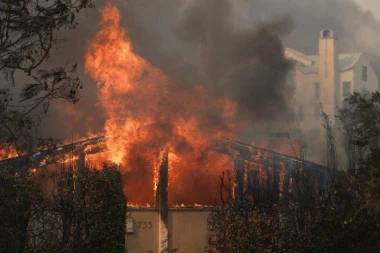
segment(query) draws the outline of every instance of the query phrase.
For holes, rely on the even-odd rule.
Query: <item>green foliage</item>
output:
[[[40,119],[46,114],[51,100],[56,99],[63,99],[70,102],[75,103],[79,100],[79,91],[82,87],[79,78],[75,76],[76,64],[69,68],[63,67],[50,70],[38,69],[44,61],[48,59],[54,44],[59,42],[56,37],[58,31],[62,29],[73,29],[77,26],[76,16],[82,9],[93,7],[92,0],[49,0],[45,1],[33,0],[2,0],[0,4],[0,72],[1,76],[0,91],[0,145],[12,145],[20,155],[30,152],[37,145],[34,138],[35,128]],[[30,83],[18,84],[20,88],[16,89],[15,76],[16,71],[27,74],[31,79]],[[15,94],[21,89],[20,99],[15,98]]]
[[[275,203],[264,200],[264,206],[257,202],[257,195],[265,189],[260,188],[256,179],[254,191],[246,190],[244,203],[233,201],[227,201],[225,205],[215,210],[210,216],[209,222],[210,240],[211,249],[221,252],[342,252],[379,252],[380,246],[380,119],[380,92],[373,93],[354,93],[347,101],[346,107],[340,110],[338,117],[343,126],[349,147],[349,158],[361,158],[354,161],[347,172],[337,172],[332,187],[314,192],[315,184],[311,177],[306,175],[301,169],[290,174],[292,192],[284,190],[280,199]],[[329,132],[328,142],[334,141]],[[228,187],[228,192],[232,192],[232,183]],[[324,123],[329,122],[325,114]],[[332,129],[327,125],[328,132]]]
[[[53,233],[61,234],[55,244],[51,245],[47,248],[45,243],[42,244],[42,252],[78,252],[83,253],[98,252],[123,253],[125,248],[124,242],[125,238],[126,200],[123,192],[121,176],[119,171],[112,167],[106,167],[100,171],[84,168],[77,170],[77,177],[75,181],[76,190],[70,182],[74,178],[66,173],[63,174],[63,184],[58,186],[55,207],[51,210],[56,213],[52,217],[56,220],[58,216],[62,224],[60,228]]]
[[[345,131],[349,134],[348,137],[351,142],[363,149],[370,149],[375,147],[379,147],[380,129],[380,92],[368,93],[361,93],[355,92],[352,96],[346,99],[346,106],[341,109],[337,117],[341,122],[344,127]]]
[[[349,158],[355,158],[354,162],[347,172],[343,181],[336,185],[334,199],[338,211],[330,218],[336,227],[334,235],[335,241],[331,244],[340,246],[339,251],[335,248],[337,252],[376,252],[380,247],[380,147],[380,92],[369,93],[364,92],[362,93],[355,93],[346,100],[346,106],[340,110],[338,117],[343,126],[348,143],[351,148],[347,150]]]
[[[25,173],[21,174],[12,172],[10,169],[2,168],[0,171],[0,245],[0,252],[22,252],[27,243],[27,229],[28,223],[31,217],[31,207],[41,201],[41,194],[37,184],[31,175]]]
[[[70,170],[59,173],[53,172],[45,176],[46,180],[54,179],[55,185],[52,196],[42,195],[40,187],[47,182],[42,180],[38,182],[32,174],[21,174],[4,169],[0,170],[0,252],[48,252],[57,253],[76,252],[80,253],[101,252],[120,253],[124,252],[126,208],[126,204],[120,172],[112,167],[107,167],[99,171],[82,168],[74,174]]]
[[[327,147],[326,152],[327,150],[327,167],[335,171],[337,167],[335,142],[332,125],[328,114],[325,112],[322,104],[320,104],[321,115],[322,119],[322,127],[324,128],[325,132],[326,141]]]
[[[219,252],[227,253],[228,252],[272,252],[273,248],[272,240],[272,236],[275,230],[276,226],[274,225],[275,221],[271,216],[264,212],[262,212],[252,206],[247,205],[243,207],[236,205],[227,205],[229,206],[217,207],[209,217],[208,222],[210,235],[209,238],[209,242],[210,248]]]
[[[380,228],[379,223],[380,217],[379,186],[379,182],[375,183],[370,180],[357,177],[348,176],[344,182],[336,187],[335,194],[335,201],[338,202],[338,211],[330,218],[336,227],[333,231],[329,232],[331,239],[333,239],[331,247],[335,252],[376,252],[380,246]],[[334,236],[330,233],[334,231]]]
[[[37,68],[46,58],[49,54],[54,42],[56,44],[55,33],[61,29],[72,29],[77,26],[76,15],[82,8],[93,7],[92,1],[86,0],[67,0],[63,1],[57,0],[48,0],[43,2],[36,0],[5,0],[0,2],[0,70],[6,70],[6,76],[11,77],[17,69],[22,70],[28,73]]]
[[[113,168],[107,168],[107,167],[102,170],[93,172],[91,186],[91,196],[88,200],[89,209],[87,214],[92,228],[86,243],[85,244],[85,249],[80,252],[98,252],[123,253],[125,248],[124,244],[126,211],[126,200],[123,191],[123,187],[120,172]]]

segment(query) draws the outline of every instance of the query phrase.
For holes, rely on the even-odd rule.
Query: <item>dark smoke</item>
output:
[[[289,15],[294,19],[295,27],[294,31],[285,41],[286,45],[303,52],[312,54],[318,52],[318,46],[317,41],[320,29],[329,28],[334,30],[338,37],[340,52],[365,52],[369,55],[377,54],[376,61],[379,60],[379,54],[375,47],[380,41],[379,33],[380,29],[379,23],[370,12],[364,11],[355,3],[351,0],[311,0],[307,1],[295,0],[286,1],[276,0],[269,0],[265,1],[261,0],[255,1],[235,0],[236,11],[240,17],[239,23],[243,23],[256,22],[261,19],[263,15],[272,15],[278,13],[285,13]]]
[[[178,2],[166,1],[157,7],[160,13],[164,8],[163,23],[169,27],[161,28],[158,23],[149,23],[150,18],[154,22],[156,19],[151,12],[146,12],[145,8],[147,1],[129,1],[125,23],[138,53],[144,56],[153,64],[178,81],[187,83],[191,85],[201,83],[210,93],[219,97],[229,97],[238,104],[238,111],[237,120],[246,124],[263,120],[271,120],[285,114],[289,114],[288,98],[291,97],[291,87],[286,85],[285,78],[292,64],[284,58],[282,45],[280,37],[289,33],[293,27],[290,17],[283,17],[274,19],[269,22],[253,23],[249,28],[242,30],[233,25],[233,7],[230,0],[214,1],[193,1],[186,6],[178,6]],[[170,51],[169,45],[162,42],[164,41],[174,46],[174,53],[165,53]],[[139,22],[139,16],[145,17],[143,23]],[[171,18],[171,23],[165,20]]]
[[[218,96],[227,96],[238,103],[238,119],[252,119],[256,121],[263,119],[271,119],[289,110],[285,95],[289,92],[289,88],[285,84],[285,78],[292,64],[284,58],[280,36],[287,33],[291,30],[291,22],[289,18],[282,18],[257,25],[252,24],[250,28],[242,31],[235,28],[232,23],[232,7],[229,1],[193,1],[189,7],[184,11],[178,30],[181,40],[194,44],[193,48],[200,48],[199,54],[200,62],[197,75],[203,84],[214,94]]]
[[[366,52],[379,74],[380,68],[380,57],[376,46],[380,44],[380,33],[379,24],[372,14],[362,11],[356,4],[349,0],[292,0],[288,1],[276,0],[255,0],[211,1],[171,0],[160,1],[148,0],[128,0],[126,4],[119,4],[122,16],[123,25],[128,29],[136,51],[170,76],[188,84],[205,84],[209,90],[219,95],[227,93],[240,102],[240,120],[252,114],[257,119],[269,119],[281,113],[275,109],[286,103],[288,88],[281,89],[282,73],[286,73],[288,66],[279,52],[281,47],[280,37],[286,46],[307,53],[316,53],[319,30],[327,27],[333,29],[338,38],[341,52]],[[83,66],[83,57],[87,41],[95,34],[98,15],[97,10],[88,10],[80,25],[80,29],[67,36],[68,42],[52,56],[52,59],[60,58],[59,62],[74,61]],[[94,108],[97,94],[94,82],[83,75],[85,82],[84,99],[75,106],[75,111],[83,115],[94,118],[95,126],[102,126],[103,118]],[[85,132],[86,127],[80,119],[64,129],[58,128],[61,133],[56,134],[67,135],[72,132]],[[263,22],[279,15],[287,15],[293,19],[294,28],[289,35],[291,25],[288,18],[283,26],[281,19]],[[57,121],[46,120],[49,130],[52,122],[62,126],[64,116],[60,116]],[[268,53],[273,64],[259,61],[256,59],[266,59]],[[250,71],[244,69],[244,64],[249,65],[249,56],[253,60],[251,65],[247,67]],[[274,68],[278,76],[267,76]],[[96,1],[98,9],[105,1]],[[50,115],[60,114],[59,108]],[[257,84],[256,80],[264,80]],[[75,43],[70,42],[75,37]],[[67,50],[74,46],[74,50]]]

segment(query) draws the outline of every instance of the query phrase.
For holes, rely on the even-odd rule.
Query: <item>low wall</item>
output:
[[[193,207],[195,208],[169,208],[168,213],[169,246],[170,252],[187,253],[204,253],[207,247],[207,218],[211,211],[211,208]],[[158,253],[159,243],[159,228],[158,230],[159,220],[158,209],[154,208],[129,208],[128,212],[126,240],[126,248],[128,253]]]

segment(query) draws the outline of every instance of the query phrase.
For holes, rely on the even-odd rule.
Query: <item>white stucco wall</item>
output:
[[[207,221],[210,211],[201,209],[195,209],[180,210],[182,209],[173,210],[169,211],[168,224],[171,238],[170,243],[171,241],[170,249],[178,249],[178,253],[204,253],[208,243],[208,232]]]
[[[310,74],[305,74],[300,71],[296,71],[296,88],[292,103],[298,120],[299,120],[301,127],[305,132],[314,128],[318,123],[319,125],[320,119],[315,117],[315,107],[319,107],[319,101],[315,99],[315,92],[314,83],[319,82],[319,75],[314,73]],[[300,107],[302,107],[303,117],[300,118]]]
[[[158,253],[158,246],[159,242],[158,237],[159,230],[158,209],[152,208],[142,208],[140,209],[133,209],[126,214],[133,219],[133,233],[126,233],[126,248],[128,253],[150,253]]]
[[[187,253],[203,253],[207,247],[208,243],[208,233],[207,220],[211,210],[210,208],[195,207],[193,208],[169,208],[168,213],[169,248],[170,252]],[[134,228],[133,233],[126,233],[126,248],[128,253],[159,253],[159,224],[158,219],[159,217],[157,208],[133,208],[128,211],[128,217],[133,218]]]
[[[319,105],[319,101],[315,100],[315,93],[314,82],[320,82],[319,75],[315,73],[305,74],[297,69],[295,77],[296,86],[292,103],[295,113],[298,117],[299,109],[302,105],[304,115],[303,120],[299,119],[302,127],[304,131],[308,131],[320,125],[321,120],[315,117],[315,110]],[[335,104],[341,106],[343,105],[343,82],[351,82],[350,92],[352,93],[356,91],[360,92],[365,89],[371,92],[378,90],[378,79],[366,56],[363,54],[353,68],[340,73],[339,76],[338,81],[341,85],[338,85],[339,91],[340,102],[336,102]],[[367,66],[367,81],[362,81],[362,66]],[[333,107],[333,103],[324,105],[324,107]],[[321,85],[320,86],[320,93],[323,92]]]
[[[353,70],[354,74],[354,85],[353,90],[356,91],[361,91],[365,89],[371,92],[378,90],[378,79],[368,59],[365,54],[363,54],[355,65]],[[362,66],[366,66],[367,68],[367,81],[363,81],[362,78]]]

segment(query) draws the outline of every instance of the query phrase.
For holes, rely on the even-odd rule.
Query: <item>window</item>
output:
[[[314,98],[315,100],[319,100],[320,98],[320,84],[317,82],[315,82],[314,85]]]
[[[362,81],[365,81],[366,83],[367,79],[367,67],[366,66],[362,66]]]
[[[349,97],[351,94],[351,82],[347,81],[344,81],[342,84],[343,87],[342,88],[343,98]]]

